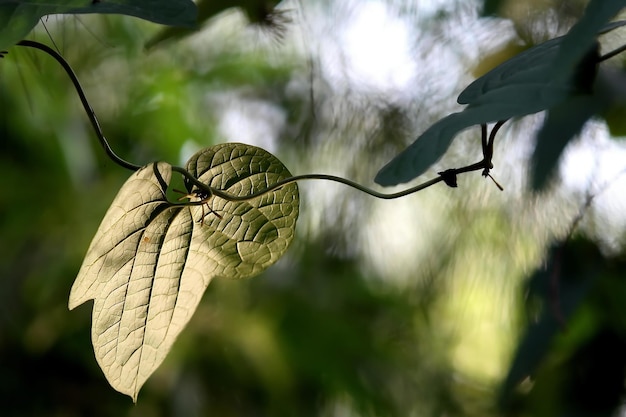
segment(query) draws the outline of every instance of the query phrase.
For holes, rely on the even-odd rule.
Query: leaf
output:
[[[503,6],[504,0],[483,0],[483,7],[481,15],[484,17],[487,16],[497,16]]]
[[[567,83],[551,83],[550,62],[556,55],[561,38],[556,38],[529,49],[500,65],[472,83],[460,94],[457,100],[459,104],[469,104],[462,112],[452,114],[434,124],[428,129],[411,145],[380,170],[375,179],[379,185],[389,186],[409,181],[422,174],[443,156],[458,133],[471,126],[507,119],[516,116],[523,116],[541,111],[563,100],[570,88]]]
[[[472,104],[480,100],[485,100],[485,96],[505,86],[516,85],[521,85],[529,83],[534,84],[545,84],[549,82],[551,75],[548,71],[558,51],[559,46],[563,40],[563,37],[558,37],[535,46],[519,54],[493,69],[483,76],[474,81],[461,92],[457,99],[458,104]]]
[[[604,118],[612,134],[618,125],[612,125],[613,120],[606,118],[613,112],[620,115],[620,108],[626,100],[626,77],[623,71],[604,67],[599,70],[590,94],[576,95],[550,109],[542,127],[537,136],[537,142],[531,161],[531,176],[530,180],[531,188],[535,191],[543,191],[555,168],[562,152],[573,137],[578,134],[588,120],[598,115]]]
[[[192,0],[102,0],[98,1],[88,0],[48,0],[44,2],[37,0],[1,0],[0,5],[0,50],[5,49],[23,39],[34,27],[42,16],[54,14],[89,14],[93,13],[110,14],[121,14],[136,17],[164,25],[193,27],[196,21],[196,7]]]
[[[585,54],[592,46],[598,34],[603,34],[620,27],[622,22],[615,24],[607,24],[622,8],[626,7],[626,0],[591,0],[588,5],[583,16],[570,30],[563,38],[562,45],[558,52],[558,56],[553,65],[552,73],[555,78],[574,72],[578,64]]]
[[[593,243],[579,237],[554,244],[548,251],[546,262],[532,274],[528,281],[528,290],[526,298],[528,304],[538,304],[539,314],[528,326],[513,358],[507,377],[502,384],[499,402],[503,405],[511,402],[516,388],[523,380],[534,374],[537,368],[549,353],[555,337],[560,333],[566,331],[572,317],[585,301],[594,284],[603,274],[607,261]],[[534,316],[536,312],[531,311],[530,315]]]
[[[197,5],[198,10],[197,19],[197,23],[194,27],[186,28],[167,28],[157,34],[146,43],[146,50],[165,42],[186,37],[198,32],[202,28],[203,24],[226,10],[233,8],[238,8],[243,11],[251,22],[262,22],[271,20],[270,16],[276,6],[280,2],[277,0],[198,0]]]
[[[495,68],[473,82],[460,93],[457,103],[469,105],[461,112],[452,114],[434,124],[421,135],[408,147],[382,168],[375,177],[375,182],[384,186],[390,186],[409,181],[424,173],[430,166],[438,161],[448,149],[456,135],[461,131],[472,126],[536,113],[550,108],[560,103],[570,96],[589,92],[595,78],[598,53],[598,43],[594,40],[591,46],[577,55],[579,60],[574,69],[558,77],[554,76],[553,68],[557,59],[560,55],[560,48],[568,34],[540,44],[525,51]],[[619,27],[620,23],[605,25],[598,33],[605,33]]]
[[[544,189],[555,170],[560,157],[566,146],[573,137],[578,134],[586,122],[598,112],[604,106],[596,95],[581,95],[570,99],[550,109],[542,127],[537,136],[537,141],[531,161],[531,188],[536,191],[540,191]]]
[[[190,319],[210,281],[215,277],[248,278],[258,274],[274,263],[284,254],[293,238],[299,207],[298,186],[294,183],[248,201],[227,201],[215,195],[209,202],[212,213],[203,205],[190,206],[171,203],[166,198],[173,168],[167,163],[160,162],[147,165],[132,175],[119,192],[105,216],[92,242],[70,293],[69,304],[70,310],[93,298],[92,341],[97,361],[112,387],[136,400],[138,392],[147,379],[163,361],[178,335]],[[233,143],[214,146],[199,152],[190,159],[187,169],[201,181],[236,196],[247,196],[292,175],[276,157],[257,147]],[[189,186],[189,193],[198,191]]]
[[[505,85],[477,98],[474,103],[461,112],[451,114],[435,123],[421,135],[414,142],[380,170],[375,178],[375,182],[384,186],[390,186],[409,181],[424,173],[431,166],[439,160],[447,150],[456,136],[459,132],[472,126],[503,120],[513,117],[535,113],[557,103],[563,99],[565,92],[561,86],[547,86],[540,84],[529,84],[527,85]],[[517,101],[510,98],[516,97]]]
[[[528,45],[524,45],[515,40],[511,40],[506,44],[501,47],[482,56],[481,60],[471,69],[471,74],[477,79],[488,73],[490,71],[498,66],[503,64],[509,60],[528,50]]]

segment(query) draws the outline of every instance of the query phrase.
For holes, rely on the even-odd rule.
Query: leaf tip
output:
[[[379,170],[374,179],[375,183],[386,187],[393,186],[410,181],[418,175],[411,175],[414,173],[412,169],[407,169],[407,160],[406,155],[407,151],[406,149],[397,155],[395,157]]]
[[[83,297],[78,296],[77,291],[75,287],[72,287],[69,297],[68,302],[68,309],[71,310],[75,309],[77,307],[82,304],[86,301]]]
[[[391,179],[390,176],[389,171],[385,165],[378,173],[377,173],[374,179],[374,182],[382,186],[388,186],[395,185]]]
[[[419,176],[423,172],[410,168],[412,166],[407,159],[406,150],[399,154],[382,168],[379,170],[374,179],[375,183],[387,187],[394,186],[411,181]]]

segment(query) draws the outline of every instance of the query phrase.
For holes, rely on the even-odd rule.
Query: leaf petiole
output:
[[[202,215],[200,220],[200,224],[203,225],[205,217],[209,215],[209,214],[213,214],[220,219],[224,219],[220,214],[213,210],[209,204],[209,202],[213,196],[212,194],[209,194],[203,191],[198,191],[190,193],[186,193],[180,190],[174,189],[173,191],[184,195],[178,200],[180,201],[184,199],[190,199],[187,203],[182,205],[191,205],[188,203],[195,203],[192,205],[200,205],[202,209]],[[209,212],[205,214],[204,209],[206,205]],[[191,199],[198,199],[194,201]]]

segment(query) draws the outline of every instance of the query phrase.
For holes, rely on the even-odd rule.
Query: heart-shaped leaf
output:
[[[96,358],[112,387],[136,400],[139,389],[164,359],[178,335],[192,316],[208,284],[214,277],[243,278],[254,276],[273,264],[284,254],[293,238],[299,207],[298,186],[294,183],[252,199],[241,201],[229,201],[216,195],[207,200],[204,191],[188,186],[189,194],[208,202],[200,205],[183,205],[170,202],[167,197],[172,171],[170,164],[160,162],[147,165],[132,175],[119,192],[105,216],[92,242],[70,293],[69,306],[70,310],[93,298],[92,339]],[[217,145],[199,152],[190,159],[187,170],[205,184],[235,196],[246,197],[292,175],[275,156],[257,147],[233,143]]]

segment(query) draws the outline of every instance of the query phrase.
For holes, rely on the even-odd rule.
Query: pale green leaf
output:
[[[192,0],[103,0],[99,1],[85,0],[1,0],[0,5],[0,49],[5,49],[23,39],[34,27],[42,17],[54,14],[89,14],[93,13],[110,14],[120,14],[132,16],[169,26],[194,26],[196,21],[196,7]]]
[[[96,358],[112,387],[136,400],[139,389],[164,359],[178,335],[192,316],[209,282],[215,277],[244,278],[256,275],[274,263],[284,254],[293,238],[299,207],[298,187],[293,183],[248,201],[227,201],[215,195],[206,205],[182,206],[168,201],[167,194],[173,168],[167,163],[153,163],[139,170],[125,183],[109,209],[92,242],[70,293],[69,305],[71,309],[93,298],[92,339]],[[222,144],[200,151],[189,160],[188,169],[202,182],[236,196],[247,196],[292,175],[279,160],[260,148],[241,144]],[[188,186],[190,194],[198,191]]]

